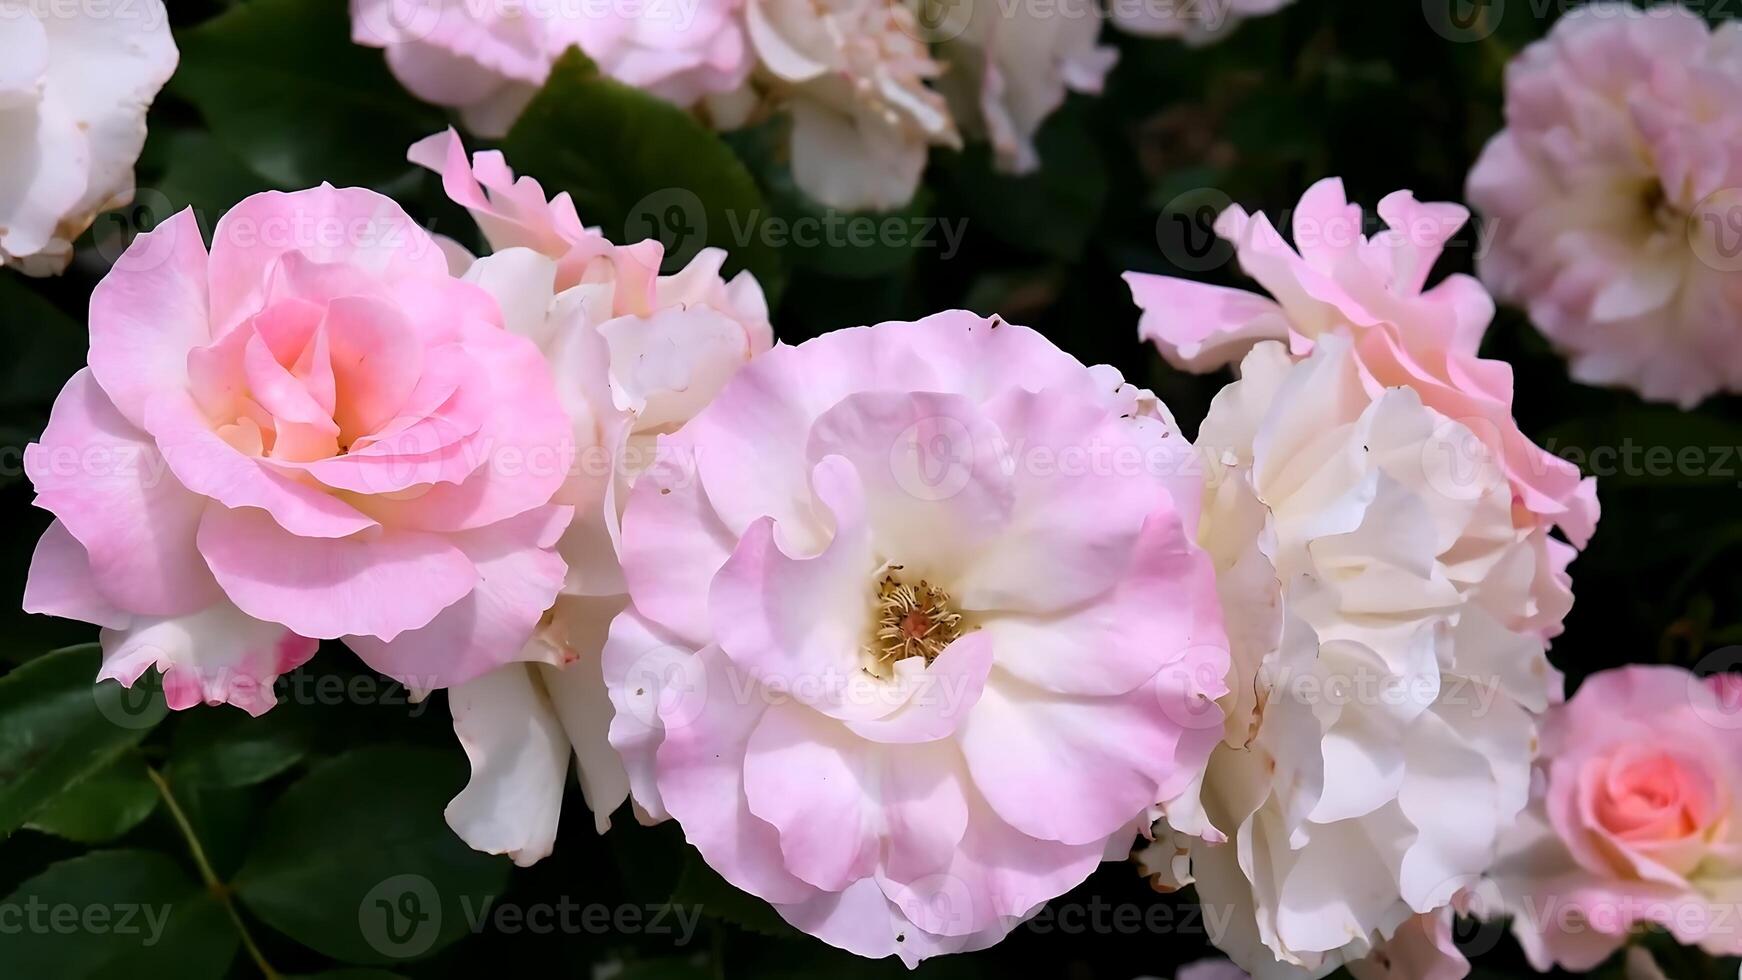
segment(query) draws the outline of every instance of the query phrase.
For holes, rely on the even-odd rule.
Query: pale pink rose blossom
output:
[[[1620,949],[1638,926],[1658,926],[1682,943],[1721,957],[1742,955],[1742,775],[1738,716],[1725,708],[1712,684],[1680,668],[1636,665],[1595,674],[1545,723],[1531,804],[1506,841],[1506,849],[1491,874],[1498,906],[1487,911],[1511,915],[1514,931],[1536,969],[1592,970]]]
[[[218,221],[209,254],[190,210],[136,240],[91,296],[89,367],[67,383],[40,442],[27,449],[26,466],[41,505],[58,518],[36,550],[25,607],[103,625],[104,676],[130,684],[153,665],[163,671],[171,707],[229,701],[257,714],[273,705],[272,679],[310,657],[318,639],[344,639],[369,665],[421,692],[477,678],[518,656],[566,578],[556,545],[571,511],[552,502],[572,466],[573,439],[548,367],[534,344],[509,332],[496,296],[451,276],[437,244],[390,200],[366,189],[317,189],[250,196]]]
[[[1572,377],[1587,384],[1627,386],[1646,398],[1690,407],[1718,391],[1742,391],[1742,24],[1728,22],[1713,31],[1698,14],[1673,4],[1644,9],[1621,3],[1595,3],[1575,9],[1507,66],[1506,128],[1489,143],[1469,175],[1468,197],[1494,231],[1492,247],[1479,257],[1479,272],[1500,300],[1525,307],[1536,326],[1569,358]]]
[[[951,66],[942,80],[956,116],[988,138],[1000,169],[1024,174],[1038,169],[1041,163],[1033,141],[1046,119],[1064,103],[1068,91],[1099,95],[1108,72],[1117,60],[1117,50],[1098,43],[1103,22],[1099,0],[1080,0],[1074,3],[1038,3],[1025,1],[1012,4],[999,2],[967,4],[968,18],[957,35],[941,47],[941,57]]]
[[[71,259],[73,243],[101,212],[128,204],[134,193],[134,166],[146,139],[146,111],[177,66],[179,56],[161,0],[140,0],[100,12],[82,4],[45,5],[5,0],[0,3],[0,263],[32,276],[60,273]]]
[[[1139,36],[1177,38],[1194,45],[1202,45],[1221,39],[1234,29],[1241,20],[1272,14],[1290,4],[1293,0],[1107,0],[1110,19],[1120,29]]]
[[[1474,437],[1462,424],[1434,410],[1414,388],[1374,386],[1346,335],[1323,333],[1299,361],[1280,342],[1262,342],[1243,359],[1239,379],[1216,396],[1197,441],[1211,480],[1198,537],[1213,556],[1234,659],[1224,738],[1194,790],[1164,804],[1142,867],[1170,888],[1194,882],[1201,902],[1221,913],[1210,939],[1258,980],[1301,980],[1362,960],[1381,977],[1387,957],[1453,970],[1414,929],[1452,904],[1489,866],[1501,831],[1526,802],[1535,716],[1559,697],[1560,679],[1545,657],[1547,623],[1534,595],[1540,530],[1515,527],[1515,496],[1502,470],[1491,464],[1464,470],[1455,451]]]
[[[825,206],[847,210],[887,210],[906,205],[916,191],[931,145],[960,146],[960,135],[943,97],[926,83],[939,77],[945,68],[930,56],[923,29],[905,0],[746,0],[747,33],[759,64],[759,83],[773,103],[789,111],[792,119],[792,171],[796,185]]]
[[[410,158],[439,172],[452,198],[469,209],[495,252],[471,265],[465,276],[503,295],[508,328],[534,341],[550,362],[581,460],[557,499],[575,508],[575,517],[557,545],[570,570],[558,599],[522,660],[450,692],[455,728],[473,764],[473,780],[448,809],[449,824],[472,846],[530,864],[551,853],[571,754],[578,758],[582,790],[601,833],[629,791],[623,767],[606,738],[611,712],[599,661],[607,627],[627,599],[617,551],[619,508],[634,480],[653,460],[656,437],[686,423],[750,358],[769,349],[773,341],[764,294],[749,272],[722,278],[723,251],[707,248],[672,276],[659,274],[664,252],[656,241],[617,246],[581,223],[567,194],[547,200],[536,180],[515,177],[500,153],[483,151],[468,159],[458,136],[450,131],[414,145]]]
[[[489,138],[503,135],[545,81],[554,62],[572,47],[579,47],[608,76],[686,108],[711,95],[742,87],[752,67],[741,23],[741,0],[700,0],[696,2],[602,3],[591,0],[350,0],[355,43],[385,49],[388,65],[406,88],[426,102],[458,109],[468,129]]]
[[[610,739],[624,756],[636,802],[650,816],[678,819],[688,840],[726,880],[768,901],[792,925],[861,956],[919,959],[987,946],[1110,857],[1125,858],[1146,808],[1187,788],[1220,733],[1227,651],[1207,556],[1193,544],[1201,484],[1187,444],[1159,403],[1106,367],[1087,369],[1029,329],[953,311],[921,321],[842,330],[759,356],[684,428],[659,440],[659,460],[635,484],[622,524],[622,557],[632,605],[612,625],[603,664],[615,711]]]
[[[1461,206],[1419,202],[1406,190],[1387,195],[1376,209],[1388,228],[1368,238],[1360,207],[1347,202],[1340,179],[1326,179],[1307,190],[1294,214],[1292,248],[1263,214],[1250,215],[1236,205],[1219,216],[1215,230],[1235,245],[1240,267],[1275,298],[1174,277],[1129,273],[1125,276],[1143,313],[1139,329],[1172,363],[1198,372],[1234,362],[1261,339],[1285,340],[1293,356],[1305,356],[1324,335],[1349,337],[1368,388],[1410,387],[1433,412],[1457,423],[1465,444],[1443,446],[1464,468],[1498,465],[1512,484],[1517,527],[1535,533],[1536,570],[1532,577],[1537,626],[1553,637],[1572,600],[1567,566],[1593,533],[1599,514],[1594,479],[1582,479],[1577,467],[1537,446],[1522,432],[1512,414],[1513,380],[1510,364],[1477,356],[1477,348],[1494,314],[1494,304],[1479,282],[1466,275],[1451,275],[1429,289],[1426,282],[1443,248],[1469,217]],[[1567,541],[1548,534],[1558,526]]]

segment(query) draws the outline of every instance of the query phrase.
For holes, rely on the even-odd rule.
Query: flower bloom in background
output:
[[[1627,943],[1636,927],[1659,926],[1681,943],[1720,956],[1742,955],[1742,812],[1742,742],[1737,737],[1742,715],[1724,703],[1716,683],[1679,668],[1634,665],[1593,675],[1544,724],[1537,780],[1528,809],[1506,838],[1505,849],[1491,876],[1497,905],[1485,911],[1512,916],[1514,932],[1537,970],[1591,971]]]
[[[1097,93],[1117,53],[1097,43],[1105,13],[1096,1],[1060,5],[1056,9],[986,3],[949,10],[942,24],[922,23],[911,0],[715,0],[652,6],[636,15],[577,0],[530,3],[523,0],[352,0],[353,40],[385,51],[390,69],[409,90],[427,102],[458,109],[467,128],[489,138],[505,134],[566,50],[577,46],[611,78],[696,111],[717,129],[736,129],[781,113],[790,119],[790,164],[797,187],[826,207],[855,211],[897,209],[912,200],[933,146],[959,147],[964,126],[991,141],[998,168],[1023,174],[1038,167],[1034,134],[1071,91]]]
[[[959,146],[960,140],[955,122],[942,96],[927,84],[946,70],[930,56],[923,27],[902,0],[746,0],[748,33],[759,64],[758,88],[766,89],[765,98],[792,115],[792,174],[800,188],[826,206],[850,210],[891,209],[906,204],[916,191],[931,145]]]
[[[968,3],[968,15],[957,38],[942,46],[942,57],[950,64],[950,76],[944,79],[956,115],[990,141],[998,167],[1018,174],[1036,171],[1041,162],[1034,145],[1035,136],[1047,118],[1062,105],[1069,91],[1098,94],[1117,57],[1116,49],[1098,44],[1104,15],[1098,2],[1087,0],[1077,4]]]
[[[1106,0],[1110,18],[1116,27],[1137,36],[1178,38],[1195,45],[1208,43],[1222,38],[1244,19],[1272,14],[1289,5],[1293,0]]]
[[[581,463],[558,496],[576,515],[557,546],[570,569],[566,584],[522,660],[450,691],[455,728],[473,763],[473,781],[447,810],[451,825],[471,846],[528,864],[550,854],[572,754],[579,759],[582,789],[601,833],[628,792],[624,769],[606,738],[611,712],[599,661],[609,621],[627,602],[616,546],[619,507],[636,475],[652,462],[657,434],[673,430],[699,411],[738,369],[773,343],[762,289],[748,272],[722,279],[723,251],[704,249],[680,273],[659,275],[663,254],[658,241],[618,247],[582,224],[567,193],[550,200],[532,178],[516,179],[499,152],[479,153],[469,162],[458,136],[449,131],[413,146],[410,158],[441,173],[450,197],[470,210],[495,252],[467,273],[504,297],[509,329],[533,340],[548,359],[574,430]]]
[[[133,168],[146,139],[146,110],[176,68],[179,56],[161,0],[142,0],[100,13],[80,4],[52,6],[9,0],[0,3],[0,266],[12,266],[31,276],[62,272],[72,255],[72,244],[101,212],[130,203],[134,189]]]
[[[1199,538],[1214,555],[1234,653],[1227,737],[1209,767],[1198,806],[1168,805],[1146,865],[1167,886],[1195,878],[1203,902],[1240,909],[1218,943],[1255,976],[1296,976],[1375,955],[1368,968],[1381,967],[1401,927],[1444,908],[1488,866],[1500,831],[1525,802],[1535,716],[1559,698],[1559,679],[1544,655],[1572,602],[1567,565],[1595,527],[1595,485],[1524,438],[1511,416],[1511,371],[1474,353],[1494,308],[1476,281],[1458,276],[1423,290],[1433,262],[1467,215],[1453,205],[1421,204],[1406,192],[1388,196],[1378,209],[1390,229],[1369,239],[1336,180],[1310,189],[1294,216],[1295,251],[1263,217],[1232,208],[1217,222],[1242,264],[1276,299],[1180,279],[1132,274],[1128,278],[1144,315],[1140,329],[1176,364],[1204,371],[1245,353],[1240,380],[1217,396],[1197,442],[1214,474]]]
[[[742,0],[700,0],[688,3],[650,4],[635,12],[580,0],[351,0],[354,42],[386,49],[387,64],[405,87],[424,101],[457,109],[468,128],[485,137],[502,137],[545,81],[554,63],[571,47],[579,47],[608,76],[684,107],[711,95],[740,88],[751,68],[739,10]]]
[[[1208,557],[1193,543],[1202,484],[1189,447],[1153,395],[1124,384],[1111,368],[1085,368],[1032,330],[953,311],[919,321],[843,330],[759,356],[678,433],[660,438],[656,464],[636,482],[622,521],[622,557],[632,605],[612,625],[603,664],[615,712],[610,739],[624,756],[636,802],[649,816],[677,818],[687,838],[728,881],[768,901],[792,925],[856,954],[907,961],[988,946],[1110,856],[1124,858],[1149,807],[1188,788],[1220,735],[1227,651]]]
[[[1676,5],[1642,9],[1615,2],[1575,8],[1507,67],[1506,128],[1489,143],[1469,175],[1468,199],[1494,225],[1494,246],[1478,262],[1482,277],[1500,299],[1523,306],[1540,330],[1569,357],[1572,376],[1583,383],[1630,387],[1644,397],[1690,407],[1717,391],[1742,391],[1742,62],[1736,55],[1742,27],[1732,21],[1712,32],[1700,16]]]
[[[505,330],[503,307],[486,289],[451,277],[439,246],[391,201],[371,191],[324,186],[294,193],[262,193],[242,201],[217,224],[209,254],[190,210],[135,240],[91,296],[89,364],[61,392],[41,441],[26,450],[26,469],[42,506],[57,517],[35,552],[25,608],[103,625],[104,677],[130,684],[153,665],[161,670],[171,707],[228,701],[257,714],[273,705],[272,680],[312,656],[318,639],[344,639],[370,666],[419,692],[471,680],[517,657],[562,586],[567,569],[554,549],[571,509],[551,503],[572,466],[573,440],[547,365],[534,344]]]

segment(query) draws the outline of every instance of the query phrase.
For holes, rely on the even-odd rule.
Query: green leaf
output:
[[[971,145],[965,152],[945,158],[959,204],[973,226],[980,226],[1003,242],[1028,251],[1069,260],[1079,258],[1094,231],[1109,191],[1106,165],[1080,108],[1081,103],[1075,100],[1049,118],[1035,137],[1043,165],[1036,173],[1018,176],[995,171],[990,150],[984,142]]]
[[[349,963],[382,964],[424,957],[465,935],[480,908],[506,885],[508,862],[470,850],[444,823],[443,808],[466,780],[463,756],[431,749],[379,745],[353,751],[318,768],[290,788],[268,810],[256,833],[256,845],[233,883],[241,899],[267,924],[327,955]]]
[[[221,904],[170,859],[159,854],[131,849],[93,853],[58,863],[22,884],[0,906],[9,928],[0,929],[0,959],[8,976],[85,980],[216,980],[225,974],[237,948],[238,937]]]
[[[699,854],[692,851],[670,900],[673,905],[701,908],[704,915],[765,936],[784,938],[798,938],[800,933],[780,917],[766,901],[751,895],[730,884],[702,860]]]
[[[22,276],[0,269],[0,349],[0,408],[24,405],[50,405],[65,382],[84,365],[88,339],[83,326],[29,286]]]
[[[276,777],[301,761],[309,751],[310,720],[293,705],[282,705],[257,719],[238,711],[207,711],[187,713],[178,718],[172,745],[170,771],[176,783],[199,783],[212,786],[239,787],[254,785]]]
[[[301,974],[287,978],[287,980],[404,980],[399,974],[373,969],[341,969],[313,974]]]
[[[106,843],[122,836],[150,816],[160,799],[157,789],[146,774],[146,763],[135,752],[120,757],[107,767],[93,774],[53,800],[26,825],[30,828],[84,844]]]
[[[341,185],[370,185],[410,168],[404,154],[411,143],[445,126],[444,114],[407,94],[387,70],[380,52],[354,43],[344,0],[253,0],[178,35],[182,60],[169,88],[198,107],[216,136],[256,171],[285,188],[303,188],[325,181]]]
[[[592,62],[575,49],[558,62],[542,91],[523,113],[502,145],[508,160],[518,170],[540,179],[548,193],[570,192],[584,221],[599,225],[612,240],[627,243],[656,237],[666,245],[666,272],[674,271],[707,245],[727,249],[729,272],[743,267],[754,273],[774,306],[784,280],[779,253],[759,235],[759,225],[769,214],[755,181],[727,144],[690,114],[659,99],[602,76]]]
[[[113,681],[95,684],[102,657],[95,647],[77,647],[35,659],[0,678],[0,746],[0,839],[12,832],[48,807],[56,798],[85,779],[101,771],[142,740],[167,712],[161,693],[148,688],[144,678],[130,691],[123,691]]]

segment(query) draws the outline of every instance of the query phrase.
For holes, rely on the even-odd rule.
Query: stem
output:
[[[147,774],[155,785],[167,809],[186,841],[193,860],[209,892],[221,902],[235,927],[248,954],[267,980],[279,980],[280,976],[269,963],[251,935],[233,900],[230,888],[217,876],[193,827],[175,797],[167,780],[154,767],[146,766]]]

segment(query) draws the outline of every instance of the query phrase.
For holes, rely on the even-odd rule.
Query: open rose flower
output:
[[[141,0],[98,12],[83,4],[46,5],[8,0],[0,3],[0,266],[12,266],[32,276],[62,272],[72,255],[72,244],[100,212],[129,203],[134,191],[134,166],[146,138],[146,110],[176,68],[179,56],[160,0]]]
[[[1382,387],[1366,375],[1348,337],[1327,332],[1299,362],[1278,342],[1262,342],[1241,363],[1241,378],[1216,397],[1197,441],[1216,477],[1205,502],[1200,538],[1214,558],[1234,656],[1226,733],[1195,793],[1166,804],[1144,867],[1165,887],[1192,881],[1204,905],[1229,913],[1213,941],[1259,980],[1317,976],[1378,953],[1371,971],[1410,949],[1401,930],[1448,906],[1490,866],[1499,834],[1525,803],[1536,714],[1559,696],[1559,678],[1545,658],[1547,624],[1535,593],[1542,564],[1539,530],[1515,525],[1513,488],[1491,459],[1459,454],[1474,441],[1465,426],[1433,409],[1412,387]]]
[[[1468,197],[1495,229],[1493,245],[1479,260],[1480,274],[1500,299],[1524,306],[1539,329],[1569,357],[1572,376],[1583,383],[1631,387],[1646,398],[1691,406],[1717,391],[1742,391],[1742,61],[1736,54],[1742,27],[1733,21],[1714,31],[1693,11],[1669,5],[1643,10],[1625,3],[1595,3],[1573,9],[1507,67],[1506,128],[1490,142],[1469,175]]]
[[[1544,725],[1538,779],[1529,808],[1506,839],[1506,850],[1492,874],[1499,912],[1512,916],[1514,931],[1537,970],[1591,971],[1622,947],[1637,926],[1658,926],[1683,943],[1722,957],[1742,954],[1742,758],[1742,716],[1723,702],[1716,684],[1676,667],[1631,666],[1592,675]]]
[[[171,706],[228,701],[257,714],[273,705],[273,678],[310,657],[318,639],[342,639],[371,666],[420,692],[472,680],[517,657],[562,586],[567,569],[555,549],[571,510],[551,502],[570,472],[574,440],[545,361],[534,343],[505,330],[502,304],[484,288],[453,278],[436,243],[391,201],[369,190],[325,187],[254,195],[223,216],[209,254],[190,210],[136,240],[91,296],[89,366],[67,383],[41,439],[25,455],[39,504],[57,517],[35,552],[25,607],[105,626],[103,675],[130,684],[153,665],[162,670]]]
[[[636,483],[623,519],[622,556],[632,605],[612,625],[603,664],[615,711],[610,741],[624,754],[636,802],[652,817],[672,816],[712,867],[805,931],[862,956],[918,959],[992,944],[1043,903],[1082,881],[1106,855],[1124,857],[1147,807],[1187,789],[1219,735],[1227,655],[1208,557],[1193,543],[1201,484],[1185,442],[1159,403],[1108,368],[1087,369],[1028,329],[953,311],[919,321],[845,330],[759,356],[683,429],[660,439],[658,460]]]
[[[521,660],[450,692],[455,728],[473,763],[473,781],[448,809],[450,824],[472,846],[529,864],[551,853],[571,754],[578,758],[582,790],[601,833],[629,791],[622,765],[606,738],[611,712],[599,660],[607,625],[627,601],[616,549],[619,506],[636,477],[653,460],[655,437],[688,421],[752,357],[770,348],[773,335],[761,289],[749,272],[722,279],[723,251],[706,248],[675,275],[659,275],[663,254],[658,241],[617,246],[581,223],[567,194],[547,201],[536,180],[515,177],[500,153],[482,152],[470,159],[452,131],[425,139],[410,150],[411,159],[439,172],[452,199],[469,209],[495,251],[466,272],[504,297],[508,329],[533,340],[550,361],[581,461],[558,496],[576,515],[557,546],[571,569],[561,594]]]
[[[1177,38],[1194,45],[1210,43],[1225,36],[1242,20],[1272,14],[1290,4],[1293,0],[1108,0],[1109,17],[1117,27],[1138,36]]]
[[[555,60],[577,45],[608,76],[684,107],[692,106],[706,96],[740,88],[752,64],[741,25],[741,0],[649,3],[634,12],[584,0],[351,0],[354,42],[385,49],[388,65],[404,86],[423,101],[458,109],[467,127],[484,137],[501,137],[545,81]]]
[[[903,0],[746,0],[747,33],[759,61],[761,81],[775,103],[789,109],[792,119],[792,170],[797,186],[824,205],[845,210],[890,209],[906,205],[916,191],[931,145],[958,146],[959,133],[942,96],[927,85],[944,70],[930,55],[919,21]]]

